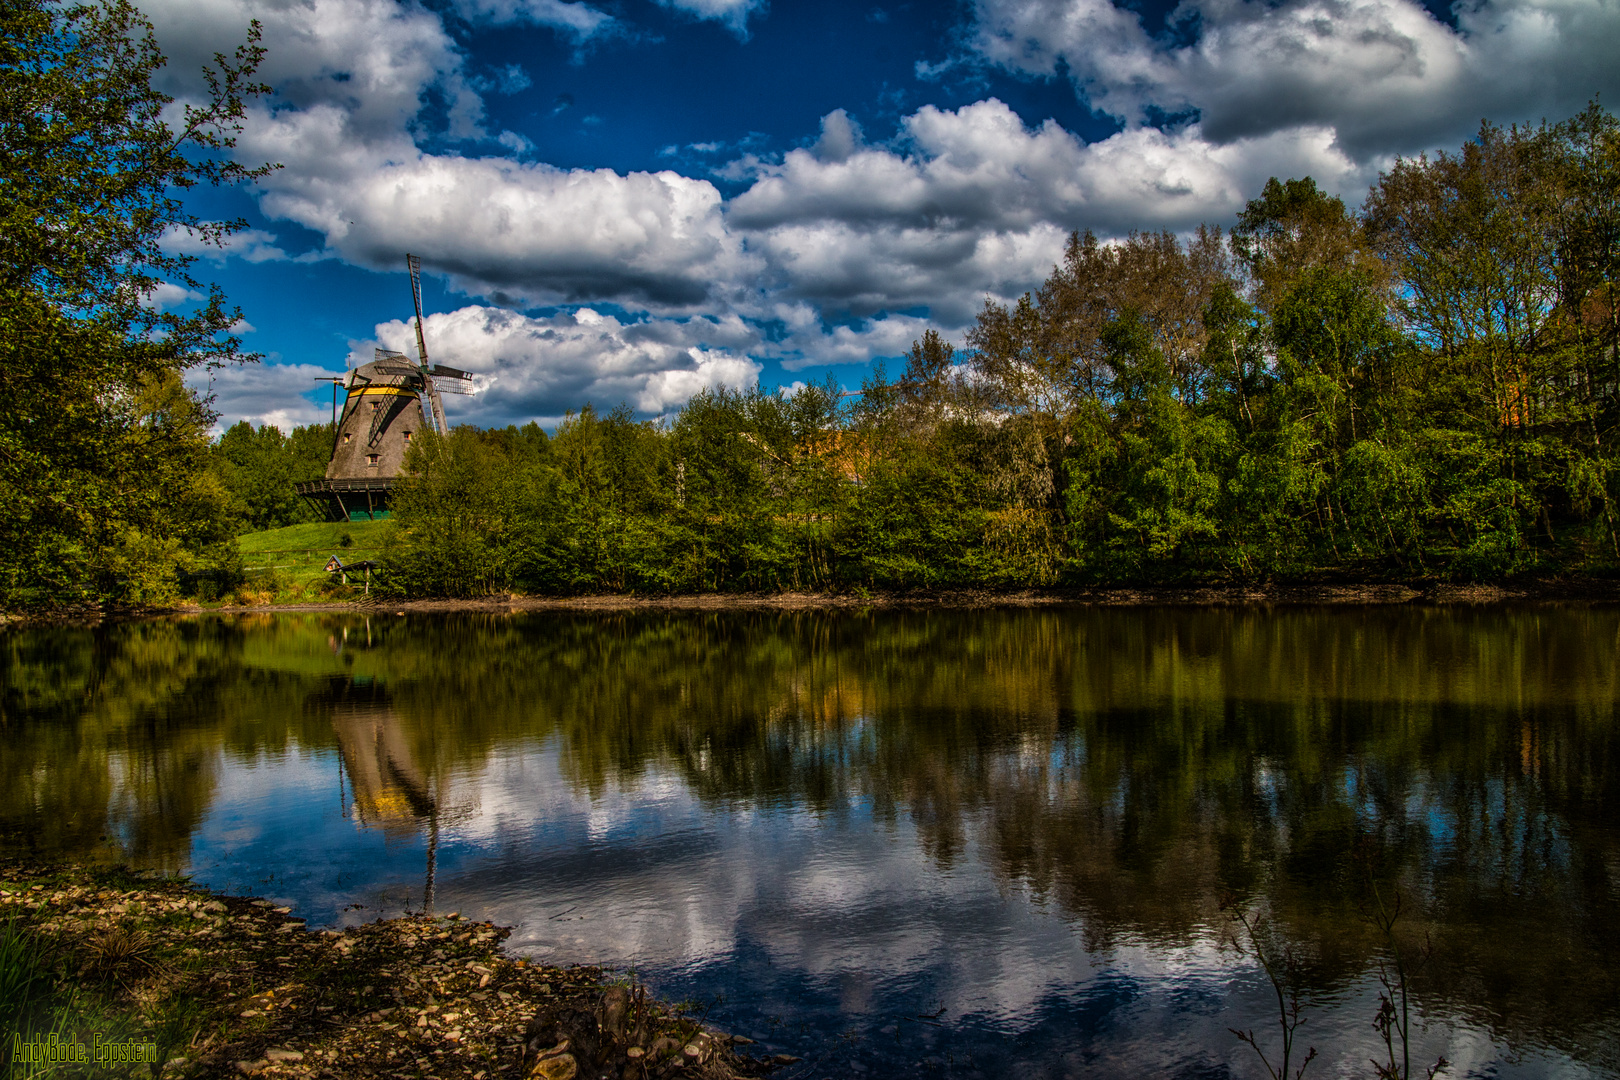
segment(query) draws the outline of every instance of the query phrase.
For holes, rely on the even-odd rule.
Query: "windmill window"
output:
[[[373,467],[378,466],[380,459],[380,455],[376,454],[367,455],[368,465]]]
[[[348,444],[352,439],[352,433],[348,432],[344,432],[342,438],[343,444]]]
[[[404,437],[404,441],[408,443],[411,441],[412,435],[412,431],[404,431],[403,435]]]

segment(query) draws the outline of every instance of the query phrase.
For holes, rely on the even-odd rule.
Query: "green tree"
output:
[[[1530,568],[1613,571],[1620,549],[1620,123],[1595,105],[1562,124],[1505,131],[1489,126],[1456,153],[1399,162],[1378,181],[1359,215],[1308,179],[1270,180],[1228,236],[1204,227],[1191,240],[1140,231],[1110,242],[1076,232],[1043,285],[1010,304],[986,302],[958,355],[937,329],[918,336],[896,381],[878,363],[851,401],[835,382],[790,394],[719,390],[698,394],[670,422],[637,422],[626,408],[570,416],[540,457],[518,459],[516,435],[491,433],[508,457],[486,467],[532,479],[511,491],[467,471],[481,506],[516,508],[499,547],[519,586],[550,591],[706,591],[799,588],[1008,586],[1208,579],[1494,577]],[[402,514],[462,512],[452,498],[434,508],[406,500]]]
[[[214,470],[233,498],[243,531],[257,531],[321,519],[317,513],[295,493],[294,484],[321,478],[331,451],[332,430],[329,424],[296,427],[291,436],[284,436],[278,427],[266,425],[256,429],[248,421],[241,421],[222,434],[214,452]]]
[[[555,520],[557,541],[543,554],[548,566],[544,576],[554,587],[570,591],[586,589],[670,591],[678,581],[689,581],[691,558],[682,559],[679,549],[681,523],[676,513],[681,485],[677,463],[671,460],[666,431],[656,423],[635,421],[628,406],[621,405],[604,417],[589,405],[564,419],[551,443],[557,477]]]
[[[1313,270],[1344,271],[1358,269],[1382,283],[1388,274],[1368,239],[1363,225],[1341,200],[1320,190],[1312,177],[1282,181],[1271,177],[1259,197],[1247,203],[1231,236],[1233,250],[1254,280],[1254,298],[1258,308],[1273,311],[1295,286],[1301,275]]]
[[[207,73],[208,103],[184,108],[176,130],[162,118],[171,100],[153,88],[150,77],[165,63],[146,20],[125,0],[63,5],[37,0],[0,0],[0,399],[0,605],[21,606],[83,601],[164,602],[216,542],[226,502],[201,474],[206,455],[207,412],[182,386],[179,375],[190,366],[248,359],[229,330],[239,317],[215,287],[191,313],[164,311],[152,298],[160,284],[202,288],[186,271],[192,259],[166,252],[161,242],[172,229],[188,230],[218,244],[244,223],[202,221],[183,207],[181,195],[198,184],[234,184],[263,175],[228,158],[248,99],[268,89],[250,81],[262,55],[256,24],[234,57],[219,56]]]
[[[1111,512],[1109,544],[1117,554],[1116,569],[1132,577],[1156,575],[1165,563],[1198,563],[1196,548],[1217,538],[1218,527],[1215,515],[1231,433],[1226,421],[1174,396],[1175,379],[1163,353],[1155,345],[1149,328],[1128,311],[1104,330],[1103,336],[1119,386],[1115,435],[1118,447],[1113,485],[1120,494]]]

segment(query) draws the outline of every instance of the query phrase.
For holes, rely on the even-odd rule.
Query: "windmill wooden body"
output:
[[[472,378],[469,372],[429,363],[422,328],[419,258],[407,254],[416,316],[417,362],[413,363],[405,354],[378,348],[374,360],[349,372],[343,381],[347,393],[341,416],[337,419],[332,453],[323,480],[296,485],[298,493],[318,506],[330,520],[363,520],[389,516],[390,492],[404,468],[405,455],[413,439],[428,430],[449,434],[440,390],[467,394]]]

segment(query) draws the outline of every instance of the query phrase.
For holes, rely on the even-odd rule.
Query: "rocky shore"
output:
[[[548,967],[504,955],[505,928],[448,914],[382,920],[341,931],[311,931],[287,909],[261,899],[213,895],[186,882],[110,870],[0,863],[0,992],[0,1024],[6,1027],[0,1074],[23,1043],[62,1055],[61,1047],[130,1046],[134,1064],[81,1063],[58,1066],[66,1075],[191,1077],[496,1078],[651,1080],[678,1076],[720,1080],[761,1075],[797,1059],[753,1057],[748,1039],[710,1029],[676,1007],[647,997],[644,987],[592,966]]]

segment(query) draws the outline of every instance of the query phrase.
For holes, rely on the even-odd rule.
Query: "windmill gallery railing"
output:
[[[296,493],[312,503],[319,512],[333,520],[377,520],[389,517],[389,492],[395,481],[395,477],[351,478],[326,479],[295,484]]]

